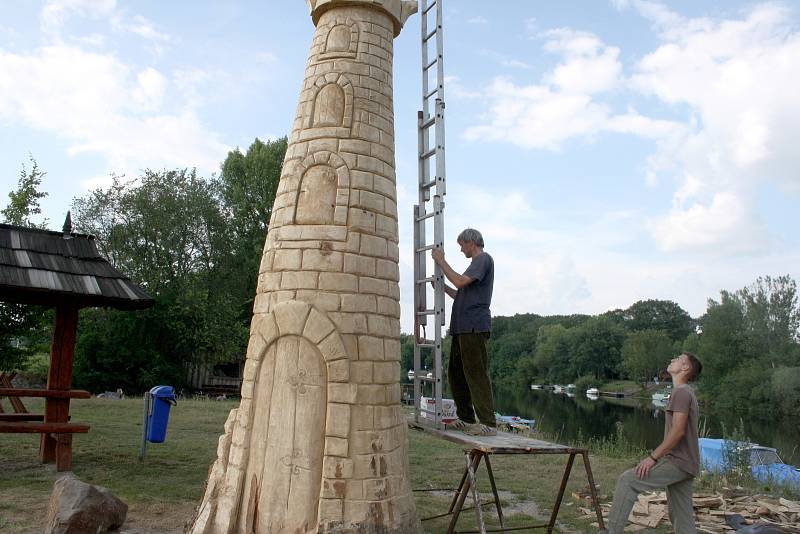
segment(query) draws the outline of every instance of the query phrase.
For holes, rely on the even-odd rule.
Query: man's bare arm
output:
[[[455,297],[458,292],[458,290],[451,287],[446,284],[444,284],[444,290],[447,295],[454,299],[455,299]]]
[[[468,285],[474,281],[473,278],[458,273],[449,265],[445,259],[444,252],[441,248],[432,250],[432,258],[441,268],[446,278],[454,285],[456,289],[460,289]],[[454,294],[449,296],[454,297]]]

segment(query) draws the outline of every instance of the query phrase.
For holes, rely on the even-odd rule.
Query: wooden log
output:
[[[0,422],[7,421],[13,422],[16,421],[43,421],[45,416],[41,414],[21,413],[11,413],[7,414],[3,413],[4,414],[0,414]]]
[[[16,375],[16,372],[7,373],[3,372],[4,373],[0,373],[0,387],[14,388],[11,382]],[[27,409],[19,398],[15,397],[9,397],[9,399],[15,412],[18,413],[27,413]],[[0,408],[0,412],[2,411]]]
[[[46,389],[32,388],[28,389],[24,388],[0,388],[0,396],[17,397],[41,397],[55,399],[68,399],[72,398],[81,399],[86,399],[91,397],[91,393],[84,390],[62,390]]]
[[[76,433],[86,433],[90,430],[90,425],[83,423],[67,423],[31,422],[20,421],[16,422],[0,422],[0,433],[41,433],[45,434]]]
[[[59,434],[55,436],[57,441],[56,450],[56,472],[62,472],[71,470],[72,462],[72,434]]]
[[[76,303],[67,301],[57,304],[56,313],[51,349],[50,366],[48,372],[47,389],[69,391],[71,388],[75,342],[77,334],[78,312],[78,307]],[[45,403],[45,423],[67,423],[69,415],[70,396],[60,397],[47,396]],[[40,458],[43,463],[57,462],[58,441],[55,437],[42,433],[40,443]],[[71,448],[71,441],[61,446]]]

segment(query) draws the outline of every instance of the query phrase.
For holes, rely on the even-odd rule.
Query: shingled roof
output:
[[[97,251],[94,236],[68,232],[59,232],[0,224],[0,300],[7,301],[53,305],[65,300],[71,301],[82,307],[111,307],[123,309],[140,309],[152,306],[155,301],[128,278],[114,268]]]

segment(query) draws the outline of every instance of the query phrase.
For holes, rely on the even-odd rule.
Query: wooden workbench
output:
[[[434,436],[463,446],[465,455],[465,468],[447,513],[440,514],[423,520],[452,516],[447,530],[448,534],[457,532],[466,533],[506,532],[514,530],[545,528],[550,534],[553,530],[575,458],[578,454],[582,457],[592,500],[600,529],[604,529],[604,523],[588,456],[588,449],[563,445],[499,431],[496,436],[472,436],[456,430],[441,430],[414,420],[412,416],[409,420],[409,428],[420,430]],[[534,455],[549,454],[562,454],[568,457],[555,503],[548,523],[521,527],[505,528],[502,510],[489,457],[494,454],[521,454]],[[482,461],[486,467],[500,524],[500,529],[487,529],[482,516],[480,498],[476,482],[478,469]],[[455,528],[468,493],[471,492],[478,521],[478,530],[456,532]]]

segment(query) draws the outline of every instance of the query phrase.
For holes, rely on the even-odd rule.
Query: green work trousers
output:
[[[459,418],[463,421],[469,423],[475,423],[476,419],[486,426],[495,427],[496,423],[493,406],[492,389],[488,374],[488,358],[486,346],[486,342],[489,336],[488,332],[452,334],[451,350],[448,371],[448,378]]]
[[[665,459],[659,459],[645,479],[639,479],[633,469],[625,471],[619,478],[617,482],[612,505],[607,524],[608,534],[622,534],[634,505],[638,498],[639,492],[666,489],[669,516],[674,531],[678,534],[693,534],[697,532],[694,519],[693,506],[693,476],[683,471]]]

